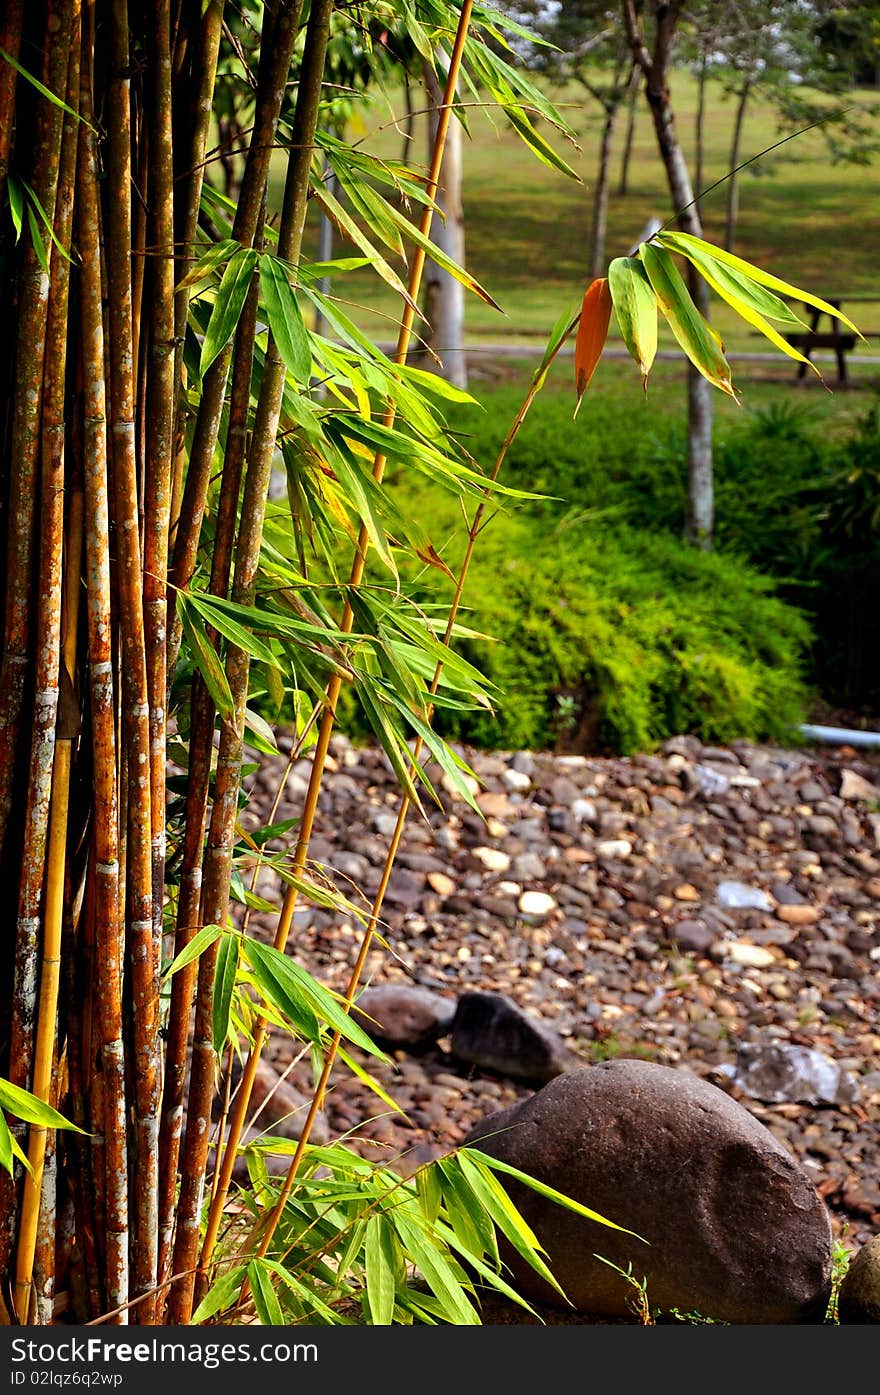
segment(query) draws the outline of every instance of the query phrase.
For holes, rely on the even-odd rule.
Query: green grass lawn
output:
[[[581,178],[579,183],[541,164],[501,120],[473,111],[465,153],[466,264],[502,307],[503,316],[472,295],[467,306],[467,334],[472,341],[490,338],[515,342],[522,336],[543,335],[567,306],[576,306],[585,286],[589,226],[599,130],[599,108],[571,88],[556,97],[577,142],[577,149],[559,135],[552,138]],[[878,177],[875,167],[830,163],[823,137],[816,131],[800,136],[741,173],[740,227],[737,253],[822,296],[845,293],[878,298],[843,306],[857,323],[878,331],[871,349],[880,353],[880,300],[876,271],[876,217]],[[650,217],[668,218],[671,213],[664,172],[658,159],[649,112],[639,108],[628,196],[612,198],[607,249],[609,257],[626,252]],[[348,276],[336,290],[357,305],[356,319],[381,341],[393,340],[399,309],[393,293],[368,270]],[[705,131],[707,184],[727,170],[733,106],[714,83],[709,90]],[[391,117],[403,107],[393,97],[365,109],[350,131],[351,138],[385,156],[401,156],[401,136]],[[780,138],[773,109],[757,100],[747,114],[741,158],[756,154]],[[687,73],[674,76],[673,95],[680,137],[688,158],[692,157],[696,86]],[[770,349],[719,302],[714,320],[730,350]],[[726,193],[724,185],[706,197],[702,207],[706,236],[717,241],[723,234]],[[614,159],[614,184],[618,175],[624,123],[621,119]],[[425,148],[426,132],[417,128],[416,151]],[[668,333],[660,344],[674,345]]]

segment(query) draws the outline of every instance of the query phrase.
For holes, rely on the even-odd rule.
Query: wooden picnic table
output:
[[[808,329],[788,334],[787,338],[793,346],[803,351],[805,358],[810,359],[812,351],[817,348],[830,348],[834,350],[837,364],[837,381],[842,384],[847,380],[846,355],[854,349],[857,336],[827,311],[808,306],[810,313],[810,324]],[[878,295],[867,293],[839,293],[822,297],[837,310],[842,309],[843,303],[874,302],[878,300]],[[801,380],[806,376],[807,364],[800,362],[797,371],[797,378]],[[830,329],[819,330],[820,321],[824,318],[829,321]],[[861,331],[866,335],[880,331]]]

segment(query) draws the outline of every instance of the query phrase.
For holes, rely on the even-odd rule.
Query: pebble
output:
[[[546,893],[534,891],[525,891],[520,897],[518,903],[519,909],[524,915],[542,917],[547,915],[556,908],[557,903],[553,897]]]

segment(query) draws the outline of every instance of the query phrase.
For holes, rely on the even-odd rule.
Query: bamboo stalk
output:
[[[228,592],[247,431],[258,304],[258,286],[256,278],[249,291],[237,333],[225,458],[219,499],[210,584],[210,594],[226,597]],[[175,955],[183,950],[200,927],[203,847],[215,718],[214,704],[200,675],[196,674],[192,687],[189,762],[186,813],[175,942]],[[171,1242],[185,1089],[188,1034],[198,966],[194,964],[183,967],[173,979],[165,1063],[165,1082],[160,1139],[160,1277],[167,1274],[171,1256]]]
[[[7,834],[26,685],[33,672],[38,489],[41,411],[50,282],[34,247],[33,235],[25,243],[19,285],[15,386],[12,406],[3,668],[0,669],[0,844]],[[44,687],[40,708],[36,708],[31,781],[28,788],[24,847],[18,855],[23,866],[15,947],[15,984],[10,1028],[10,1077],[16,1084],[26,1086],[33,1056],[33,1016],[36,1007],[38,931],[49,785],[51,780],[52,700],[44,688],[55,686],[56,676]],[[54,219],[63,125],[60,107],[39,96],[34,141],[32,187],[50,222]],[[43,81],[55,93],[67,93],[69,0],[50,0],[45,21]],[[57,32],[62,41],[56,46],[51,42]],[[38,685],[45,679],[45,667],[38,676]],[[35,640],[42,647],[45,631]]]
[[[130,66],[127,0],[112,0],[110,14],[110,71],[107,89],[107,167],[106,250],[110,331],[109,354],[112,460],[117,557],[117,587],[125,749],[128,775],[124,786],[127,803],[126,842],[127,952],[132,997],[135,1122],[135,1178],[131,1264],[134,1295],[154,1290],[157,1270],[158,1205],[158,1107],[160,1074],[158,1040],[158,967],[153,921],[149,703],[139,526],[138,473],[135,443],[135,364],[133,346],[131,250],[131,161]],[[147,1299],[138,1313],[139,1322],[151,1322],[153,1300]]]
[[[200,1273],[205,1274],[213,1253],[256,1074],[266,1034],[267,1020],[261,1015],[254,1029],[254,1042],[246,1061],[226,1142],[220,1179],[209,1214],[200,1260]],[[300,876],[305,868],[342,679],[334,673],[328,685],[326,705],[319,730],[294,858],[294,875]],[[438,188],[443,154],[472,8],[472,0],[464,0],[450,60],[442,106],[439,113],[427,184],[428,203],[422,216],[421,231],[427,238],[432,215],[430,204]],[[403,365],[406,360],[426,254],[417,246],[411,263],[408,289],[409,301],[404,304],[394,362]],[[297,888],[287,886],[274,944],[282,953],[286,945],[298,897]],[[349,588],[355,589],[362,581],[368,545],[367,529],[361,527],[349,579]],[[385,458],[379,453],[373,461],[373,477],[380,483],[384,473]],[[350,632],[353,618],[350,604],[346,602],[340,628]],[[394,404],[390,402],[384,416],[384,425],[392,426],[395,416]],[[311,1109],[312,1123],[317,1112]]]
[[[11,150],[17,79],[17,72],[11,63],[0,62],[0,202],[4,196]],[[24,0],[7,0],[0,38],[0,44],[14,60],[18,61],[23,26]]]
[[[212,1036],[213,981],[218,949],[215,944],[200,957],[184,1172],[173,1268],[190,1271],[198,1252],[197,1220],[203,1195],[216,1060]],[[231,645],[227,653],[226,671],[234,704],[234,721],[222,724],[202,902],[202,923],[223,923],[227,914],[249,671],[249,655]],[[295,108],[277,252],[280,259],[296,264],[300,257],[315,136],[333,0],[313,0],[308,23]],[[252,605],[273,456],[276,445],[286,371],[270,333],[265,359],[247,466],[235,560],[234,599]],[[172,1294],[172,1321],[188,1321],[192,1308],[195,1281],[188,1277]]]
[[[167,577],[174,447],[175,339],[175,303],[172,115],[171,0],[156,0],[151,9],[150,175],[149,196],[151,223],[151,313],[146,401],[146,436],[144,502],[144,611],[149,701],[153,935],[153,960],[157,974],[154,991],[158,996],[164,892],[165,836],[167,612]]]
[[[38,593],[36,691],[19,916],[25,920],[39,914],[44,870],[47,866],[41,968],[32,1093],[49,1103],[55,1047],[71,752],[79,724],[78,705],[66,670],[69,695],[61,710],[56,733],[62,641],[61,619],[64,510],[66,359],[69,278],[69,259],[53,244],[46,338],[55,350],[46,357],[41,420],[41,525]],[[16,1269],[16,1307],[27,1314],[38,1223],[46,1129],[31,1127],[27,1148],[32,1171],[26,1176],[19,1224]],[[69,116],[64,121],[55,214],[55,235],[62,248],[69,249],[72,229],[78,118]],[[79,97],[79,63],[78,4],[71,3],[59,18],[58,44],[70,58],[65,93],[74,110]]]
[[[92,125],[92,71],[95,0],[84,0],[78,171],[77,176],[77,241],[81,264],[80,293],[82,320],[83,391],[83,464],[86,542],[85,563],[91,712],[94,809],[92,827],[94,905],[95,909],[97,1000],[100,1021],[105,1165],[103,1178],[97,1178],[107,1199],[104,1232],[106,1239],[105,1276],[107,1302],[114,1307],[128,1300],[128,1205],[125,1084],[122,1033],[122,935],[119,916],[118,810],[110,575],[107,436],[97,159]]]
[[[266,7],[261,43],[255,118],[231,236],[245,246],[252,246],[259,230],[260,215],[268,179],[270,159],[297,33],[302,0],[277,0],[271,11]],[[223,402],[232,354],[230,345],[212,363],[203,380],[181,509],[175,534],[170,580],[177,589],[185,589],[194,573],[207,493],[220,426]],[[174,621],[169,643],[169,679],[173,674],[180,643],[180,625]]]

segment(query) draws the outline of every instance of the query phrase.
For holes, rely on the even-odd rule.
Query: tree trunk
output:
[[[698,194],[702,192],[704,185],[704,131],[705,99],[707,75],[707,56],[704,50],[701,57],[698,79],[698,94],[695,125],[695,186]]]
[[[680,7],[670,11],[662,22],[658,17],[658,34],[653,59],[646,52],[632,4],[624,2],[624,17],[635,57],[646,75],[646,97],[652,114],[659,151],[665,167],[670,192],[681,230],[702,237],[702,227],[687,166],[676,131],[667,80],[670,47]],[[688,364],[688,504],[685,534],[687,539],[702,550],[711,551],[713,527],[713,456],[712,452],[713,388],[693,365]],[[706,316],[709,294],[707,285],[691,270],[688,280],[691,294],[700,312]]]
[[[727,251],[733,250],[737,229],[739,206],[739,176],[736,171],[740,161],[740,152],[745,113],[751,89],[751,81],[746,79],[739,95],[729,158],[729,168],[731,172],[728,182],[728,195],[724,245]]]
[[[629,191],[629,171],[635,131],[639,88],[642,76],[637,64],[633,64],[628,90],[628,108],[627,125],[621,161],[620,176],[617,191],[618,195],[625,196]]]
[[[467,368],[464,347],[464,287],[450,274],[429,261],[425,269],[424,311],[427,321],[425,339],[430,352],[437,357],[429,365],[454,386],[467,388]],[[464,224],[462,202],[462,144],[460,124],[454,117],[449,126],[441,178],[436,199],[438,211],[432,222],[430,238],[449,257],[461,266],[464,261]],[[429,125],[429,149],[434,147],[443,92],[434,72],[426,67],[425,81],[432,110]]]
[[[603,275],[605,268],[605,251],[610,188],[611,149],[619,102],[611,98],[606,106],[600,148],[597,178],[592,213],[590,271],[590,277],[595,278]]]

